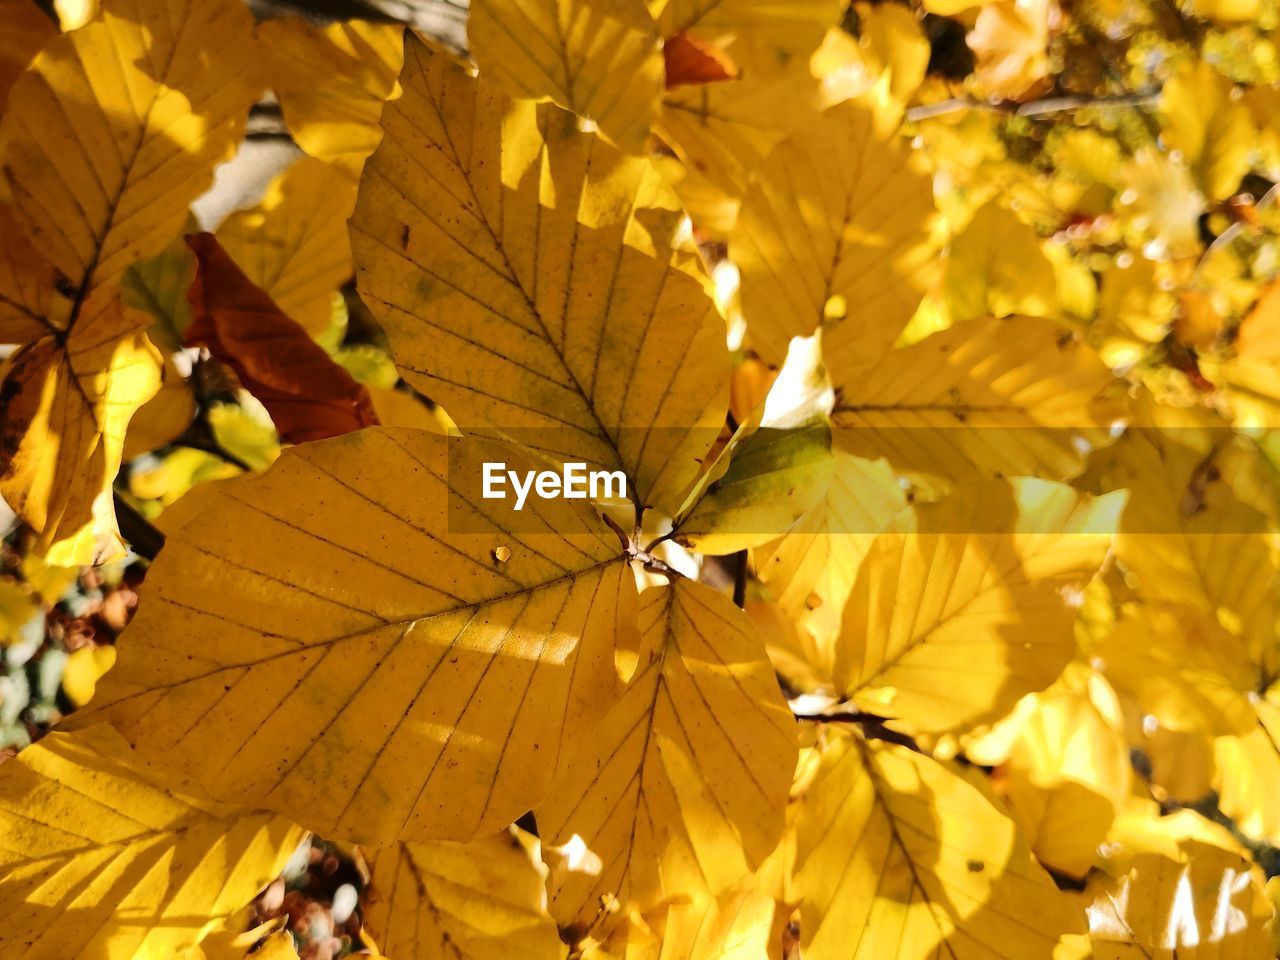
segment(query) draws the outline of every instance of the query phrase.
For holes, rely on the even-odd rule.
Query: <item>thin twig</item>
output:
[[[868,739],[885,741],[906,747],[916,752],[924,752],[911,736],[888,727],[889,719],[878,715],[855,710],[847,710],[813,714],[794,714],[795,720],[819,723],[838,723],[855,724],[859,726],[864,736]]]
[[[748,554],[746,550],[741,550],[733,556],[735,561],[733,601],[741,610],[745,607],[747,574],[748,570]]]
[[[685,575],[657,557],[652,555],[646,550],[642,550],[630,536],[606,513],[600,513],[606,523],[615,533],[619,539],[623,550],[628,559],[640,563],[645,570],[665,576],[671,581],[685,579]]]
[[[120,531],[134,553],[148,560],[154,560],[165,544],[165,535],[135,508],[117,491],[113,491],[113,499],[117,521]]]
[[[1029,117],[1089,108],[1127,108],[1153,105],[1159,99],[1159,90],[1140,93],[1094,97],[1079,95],[1071,95],[1048,98],[1021,103],[1010,101],[988,101],[973,97],[959,97],[911,108],[906,111],[906,119],[913,121],[928,119],[966,110],[974,110],[1003,113],[1012,116]]]

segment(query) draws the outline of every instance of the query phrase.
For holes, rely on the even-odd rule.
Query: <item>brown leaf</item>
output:
[[[285,315],[270,297],[248,279],[210,233],[202,233],[186,238],[197,259],[196,275],[188,294],[195,318],[185,334],[187,345],[208,347],[214,358],[232,368],[244,386],[266,407],[284,442],[295,443],[328,438],[380,423],[366,389],[314,342],[303,327]]]
[[[712,83],[733,79],[739,75],[738,68],[729,55],[713,43],[693,38],[685,33],[678,33],[665,41],[663,49],[666,73],[666,88],[671,89],[680,86]]]

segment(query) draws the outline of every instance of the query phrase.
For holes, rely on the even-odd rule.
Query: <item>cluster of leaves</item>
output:
[[[317,956],[683,958],[1274,956],[1274,844],[1280,844],[1280,448],[1270,428],[1280,402],[1276,9],[1266,0],[887,2],[800,0],[474,0],[467,61],[396,24],[254,21],[240,0],[104,0],[101,5],[0,0],[0,342],[13,344],[0,374],[0,491],[22,524],[0,585],[8,663],[81,658],[10,740],[39,737],[0,765],[0,951],[5,957],[208,958]],[[246,117],[268,89],[301,156],[247,208],[202,222],[198,202],[245,139]],[[626,504],[533,498],[522,513],[479,495],[483,463],[521,468],[579,462],[627,476]],[[106,582],[116,588],[92,610],[74,599]],[[114,643],[145,568],[139,613]]]

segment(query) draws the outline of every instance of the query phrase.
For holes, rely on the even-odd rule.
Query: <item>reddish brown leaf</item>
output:
[[[197,259],[196,276],[187,294],[195,316],[185,335],[188,346],[205,346],[215,359],[233,369],[242,383],[268,410],[284,442],[297,443],[335,436],[379,423],[367,390],[315,343],[302,326],[284,314],[269,296],[250,281],[209,232],[186,238]]]
[[[666,88],[671,89],[680,86],[712,83],[733,79],[738,76],[739,70],[729,55],[712,43],[696,39],[685,33],[678,33],[664,42],[664,54],[666,73]]]

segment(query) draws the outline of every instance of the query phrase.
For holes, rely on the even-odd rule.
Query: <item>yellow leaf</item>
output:
[[[775,902],[749,879],[717,897],[691,893],[644,914],[634,911],[598,942],[589,938],[581,951],[581,960],[755,960],[772,955],[769,948],[775,943]]]
[[[274,181],[256,206],[233,214],[217,229],[217,240],[253,283],[264,290],[289,317],[315,335],[322,333],[332,321],[334,295],[354,272],[346,224],[355,204],[355,184],[348,176],[320,161],[304,157]]]
[[[268,82],[279,98],[285,125],[300,148],[311,156],[329,162],[355,176],[381,139],[379,123],[384,101],[394,94],[403,60],[403,27],[393,24],[376,24],[353,20],[339,21],[321,29],[293,16],[269,20],[258,27],[258,35],[267,57]]]
[[[812,642],[801,654],[822,676],[831,677],[835,640],[839,633],[842,613],[860,564],[878,534],[907,503],[902,489],[885,461],[868,461],[835,449],[831,484],[821,504],[782,537],[757,549],[754,555],[757,577],[765,584],[781,609]]]
[[[1106,555],[1125,495],[1121,492],[1094,500],[1063,485],[1022,478],[1011,482],[991,481],[960,488],[940,503],[919,506],[903,514],[876,541],[862,565],[844,613],[843,632],[836,650],[835,676],[838,687],[863,710],[901,720],[901,727],[939,734],[1001,717],[1025,694],[1045,689],[1056,679],[1075,652],[1072,600],[1096,573]]]
[[[1048,50],[1051,14],[1057,5],[1051,0],[995,0],[983,4],[966,39],[975,56],[974,84],[982,95],[1002,99],[1018,99],[1029,93],[1049,72]]]
[[[1001,782],[1011,811],[1040,862],[1060,872],[1081,878],[1087,874],[1117,813],[1126,802],[1131,782],[1130,751],[1122,732],[1120,711],[1115,694],[1101,677],[1078,662],[1070,664],[1060,681],[1043,694],[1033,695],[1034,706],[1015,738]]]
[[[1100,444],[1107,440],[1105,428],[1122,416],[1123,406],[1107,397],[1115,379],[1094,353],[1059,324],[1034,317],[963,322],[882,357],[826,351],[827,363],[838,392],[832,418],[834,443],[865,458],[883,457],[900,470],[933,485],[976,475],[1032,476],[1066,480],[1079,474],[1085,466],[1079,440]]]
[[[626,689],[536,812],[548,866],[551,913],[576,941],[619,919],[613,905],[643,910],[688,891],[723,892],[760,864],[777,844],[797,752],[795,726],[775,680],[759,636],[726,596],[683,579],[667,587],[652,588],[641,595],[639,665]]]
[[[169,357],[164,360],[161,372],[161,383],[158,391],[134,413],[129,422],[121,458],[126,462],[144,454],[160,449],[183,435],[191,424],[197,412],[193,390]]]
[[[1169,729],[1191,733],[1202,732],[1214,735],[1245,734],[1258,723],[1249,699],[1258,682],[1257,671],[1250,665],[1246,645],[1196,608],[1150,601],[1127,608],[1115,631],[1092,651],[1111,683],[1134,696],[1141,710]]]
[[[552,106],[510,101],[482,80],[471,79],[449,58],[410,38],[403,96],[387,105],[384,142],[366,168],[352,228],[360,292],[386,330],[397,365],[408,382],[439,403],[464,432],[498,432],[557,461],[576,460],[628,475],[628,498],[674,512],[723,422],[730,374],[724,324],[698,280],[669,264],[679,207],[648,161],[625,157],[593,136],[579,132],[572,117]]]
[[[924,80],[930,56],[930,43],[913,11],[905,6],[859,2],[855,5],[859,24],[858,48],[867,71],[873,79],[887,73],[889,77],[889,95],[903,107],[910,101]],[[833,37],[849,36],[842,31],[829,31],[827,42]],[[833,78],[819,67],[818,71],[829,85]]]
[[[89,25],[54,40],[15,86],[0,131],[6,146],[5,174],[13,194],[15,212],[36,245],[72,283],[80,302],[92,290],[118,281],[132,261],[159,253],[182,228],[188,205],[210,185],[214,165],[228,158],[243,132],[247,111],[260,92],[249,12],[232,0],[146,0],[140,4],[106,9]]]
[[[121,280],[121,296],[127,306],[146,313],[153,319],[148,331],[149,339],[164,351],[174,353],[184,350],[184,334],[192,319],[191,306],[186,294],[195,275],[195,257],[185,238],[185,234],[200,232],[194,217],[189,217],[183,228],[182,235],[175,237],[158,255],[139,261],[128,268]]]
[[[40,51],[58,32],[57,25],[38,5],[30,0],[0,0],[0,22],[4,23],[5,29],[0,34],[0,113],[4,109],[8,92],[13,84]]]
[[[883,118],[864,105],[849,101],[829,109],[822,117],[781,142],[761,165],[745,197],[728,251],[741,272],[741,302],[752,347],[768,362],[781,365],[792,337],[809,335],[821,326],[840,339],[843,349],[873,355],[890,347],[915,311],[933,276],[937,250],[928,234],[934,213],[931,182],[922,160]]]
[[[182,227],[187,205],[209,185],[214,165],[229,156],[242,133],[248,109],[259,93],[249,12],[233,0],[148,0],[105,10],[83,28],[54,39],[14,87],[0,129],[5,148],[4,169],[16,219],[64,279],[57,286],[72,299],[68,314],[45,318],[47,336],[16,357],[4,389],[19,396],[6,425],[4,452],[12,457],[0,486],[12,506],[39,531],[41,550],[59,544],[59,561],[88,564],[94,557],[93,502],[106,491],[119,465],[120,445],[129,416],[158,386],[158,369],[151,349],[131,318],[112,301],[121,276],[135,260],[158,253]],[[109,503],[99,510],[100,525],[114,530]]]
[[[815,781],[799,801],[797,824],[802,946],[806,960],[897,957],[912,960],[937,956],[1018,960],[1049,957],[1061,935],[1084,931],[1083,918],[1035,862],[1012,822],[973,775],[896,745],[865,741],[853,734],[827,729]]]
[[[40,532],[39,547],[52,564],[81,566],[114,549],[115,526],[110,487],[120,465],[127,425],[133,412],[155,393],[160,384],[161,357],[139,329],[139,320],[114,299],[99,310],[92,306],[68,336],[57,330],[25,346],[8,361],[2,375],[6,404],[4,429],[0,430],[0,491],[9,505]]]
[[[116,650],[114,646],[106,645],[101,646],[87,645],[71,653],[66,660],[61,680],[63,688],[71,702],[77,707],[83,706],[91,700],[98,680],[114,665],[116,658]]]
[[[1264,892],[1262,874],[1223,828],[1207,823],[1188,810],[1161,819],[1147,818],[1138,831],[1128,830],[1124,836],[1126,847],[1123,872],[1115,879],[1100,872],[1092,876],[1082,898],[1088,905],[1090,933],[1095,960],[1176,960],[1180,958],[1219,958],[1223,960],[1268,960],[1275,954],[1271,941],[1272,907]]]
[[[1149,259],[1186,258],[1200,253],[1199,219],[1206,209],[1205,195],[1195,184],[1186,166],[1152,145],[1144,145],[1121,167],[1120,176],[1124,188],[1120,196],[1121,207],[1128,215],[1130,222],[1141,236],[1151,238],[1141,246],[1143,255]]]
[[[105,715],[142,751],[191,774],[216,796],[290,811],[327,837],[384,844],[399,839],[464,839],[504,827],[539,800],[571,746],[613,692],[612,646],[619,616],[627,611],[635,587],[614,535],[581,503],[538,500],[519,514],[478,497],[482,460],[521,464],[514,452],[486,441],[453,439],[418,430],[368,429],[339,438],[290,448],[265,474],[225,487],[171,538],[148,574],[147,599],[119,643],[120,662],[101,683],[92,708],[70,719],[76,726]]]
[[[303,831],[283,818],[262,811],[244,812],[199,798],[184,785],[174,790],[132,752],[110,728],[101,726],[74,734],[54,732],[0,767],[0,831],[6,839],[0,857],[0,900],[5,916],[0,942],[5,957],[58,960],[70,957],[108,957],[124,960],[164,960],[201,937],[205,925],[238,909],[280,871],[303,837]]]
[[[1104,454],[1103,488],[1131,490],[1132,495],[1122,516],[1115,546],[1117,557],[1144,600],[1190,605],[1213,617],[1232,632],[1249,639],[1253,646],[1272,643],[1276,610],[1275,590],[1280,578],[1272,552],[1265,516],[1241,500],[1224,478],[1230,446],[1223,443],[1225,424],[1205,414],[1184,415],[1165,407],[1147,405],[1139,408],[1145,429],[1130,431]]]
[[[1232,194],[1249,168],[1251,146],[1256,135],[1247,106],[1231,97],[1232,84],[1206,60],[1194,60],[1182,67],[1163,85],[1159,107],[1163,122],[1162,138],[1170,148],[1181,152],[1182,158],[1195,176],[1198,186],[1210,200],[1224,200]]]
[[[626,153],[642,153],[651,121],[663,91],[664,66],[660,38],[643,0],[475,0],[471,7],[467,30],[472,52],[483,76],[495,82],[511,97],[549,100],[597,124],[602,133]]]
[[[988,316],[999,318],[1017,314],[1039,317],[1052,317],[1057,306],[1057,283],[1053,265],[1042,250],[1035,230],[993,201],[980,208],[964,230],[952,241],[947,259],[943,293],[951,320],[955,322],[979,319]]]
[[[684,33],[722,48],[731,48],[732,60],[746,72],[772,76],[805,59],[818,47],[828,29],[838,23],[844,3],[840,0],[791,0],[783,5],[771,0],[648,0],[663,37]]]
[[[434,956],[453,956],[461,960],[506,960],[514,955],[524,960],[557,960],[567,953],[545,908],[542,878],[521,841],[507,832],[465,844],[443,842],[399,844],[374,852],[365,921],[383,953],[395,960]]]
[[[1280,696],[1272,692],[1270,699],[1261,701],[1258,706],[1259,716],[1269,718],[1270,727],[1257,723],[1244,735],[1216,737],[1213,741],[1213,775],[1211,785],[1217,793],[1218,806],[1236,825],[1243,835],[1274,845],[1280,838],[1280,816],[1275,801],[1280,785],[1280,704]]]
[[[698,228],[722,237],[730,233],[749,180],[772,148],[801,123],[815,119],[824,104],[820,85],[806,63],[800,61],[777,78],[748,74],[730,81],[706,85],[683,86],[667,91],[654,130],[679,158],[678,169],[669,176],[683,205]]]

